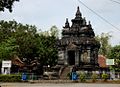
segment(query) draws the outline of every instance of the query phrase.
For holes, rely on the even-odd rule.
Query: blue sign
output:
[[[76,72],[72,72],[72,80],[77,80],[78,78],[77,79],[78,76]]]

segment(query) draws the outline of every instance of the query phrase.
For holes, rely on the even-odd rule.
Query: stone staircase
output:
[[[65,67],[64,67],[60,75],[60,79],[69,79],[69,77],[67,76],[69,72],[70,73],[72,66],[67,66]]]

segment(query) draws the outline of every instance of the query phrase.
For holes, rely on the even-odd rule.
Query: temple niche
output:
[[[66,21],[62,31],[62,37],[61,39],[57,41],[58,51],[59,51],[58,54],[59,56],[58,61],[58,65],[65,65],[70,66],[74,65],[79,67],[81,69],[90,68],[94,69],[94,68],[98,67],[98,52],[100,47],[100,43],[99,42],[95,40],[95,34],[94,32],[91,24],[90,21],[87,23],[85,18],[83,18],[81,13],[79,9],[79,8],[78,6],[76,14],[74,19],[70,20],[72,21],[72,23],[71,27],[67,18]]]

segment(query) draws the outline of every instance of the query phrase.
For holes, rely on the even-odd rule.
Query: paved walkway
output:
[[[89,83],[57,83],[59,84],[53,83],[0,83],[1,87],[120,87],[120,84],[107,84],[103,83],[105,84],[101,84],[95,83],[97,84]]]

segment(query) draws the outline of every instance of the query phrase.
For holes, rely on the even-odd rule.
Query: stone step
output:
[[[68,79],[70,77],[67,76],[69,72],[70,74],[71,67],[69,66],[67,67],[65,67],[61,73],[60,78],[61,79]]]

